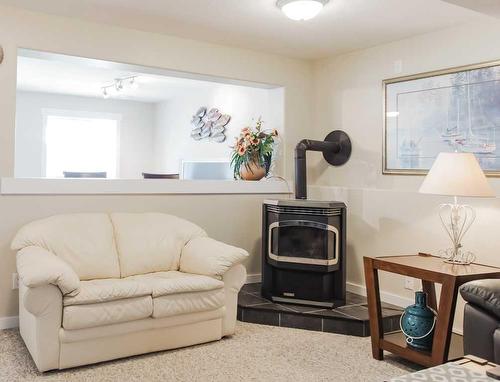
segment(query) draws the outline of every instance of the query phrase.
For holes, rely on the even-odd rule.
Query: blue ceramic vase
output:
[[[423,292],[415,292],[415,304],[410,306],[405,309],[400,322],[401,329],[405,335],[408,346],[421,350],[426,350],[430,351],[432,349],[435,321],[435,314],[427,305],[427,295]]]

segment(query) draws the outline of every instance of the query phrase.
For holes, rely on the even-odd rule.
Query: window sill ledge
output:
[[[245,181],[217,180],[154,180],[132,179],[57,179],[13,178],[1,178],[0,195],[48,195],[111,194],[233,194],[291,194],[289,183],[283,180]]]

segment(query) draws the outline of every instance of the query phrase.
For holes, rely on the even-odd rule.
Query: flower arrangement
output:
[[[255,128],[246,127],[241,130],[240,136],[236,138],[231,158],[231,165],[233,168],[234,178],[237,179],[255,180],[260,179],[267,174],[270,165],[274,147],[275,140],[279,133],[275,129],[268,133],[262,129],[263,122],[260,117],[256,124]]]

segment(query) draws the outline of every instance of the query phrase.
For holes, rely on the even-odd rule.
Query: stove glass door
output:
[[[323,265],[334,265],[338,263],[338,231],[336,227],[322,223],[312,221],[300,220],[288,220],[272,223],[269,227],[268,257],[276,261],[302,264]]]

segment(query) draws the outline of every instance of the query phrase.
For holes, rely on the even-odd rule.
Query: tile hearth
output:
[[[280,303],[274,303],[264,298],[260,294],[261,283],[243,285],[238,297],[238,320],[244,322],[295,328],[365,337],[370,335],[368,311],[366,297],[348,292],[346,297],[347,301],[345,306],[332,309]],[[399,320],[403,309],[390,304],[382,303],[383,326],[385,332],[391,332],[399,329]]]

